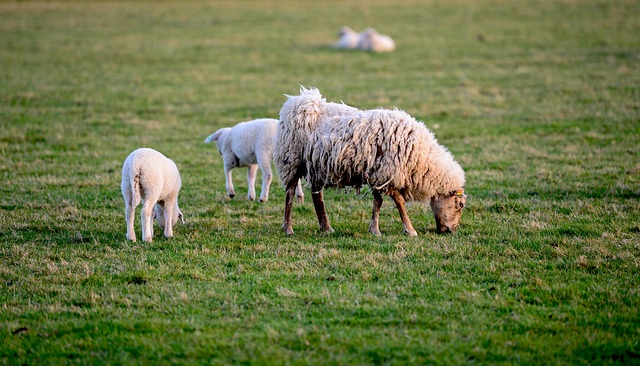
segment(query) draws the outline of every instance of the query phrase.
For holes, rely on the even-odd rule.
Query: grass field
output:
[[[250,1],[208,2],[2,1],[0,12],[0,364],[202,363],[207,364],[640,364],[640,16],[640,2],[633,0],[478,0],[270,2]],[[461,228],[454,235],[438,236],[429,207],[415,203],[408,210],[419,237],[405,237],[396,210],[387,197],[381,213],[381,239],[367,233],[372,195],[329,191],[325,198],[335,234],[320,235],[310,199],[293,207],[294,237],[282,234],[283,189],[275,179],[268,204],[247,202],[244,170],[235,172],[236,199],[226,198],[221,156],[202,140],[218,128],[258,117],[276,117],[286,94],[296,94],[300,85],[317,86],[329,101],[343,101],[358,108],[399,107],[424,122],[453,153],[466,171],[468,200]],[[176,162],[184,180],[179,202],[188,222],[175,227],[175,237],[167,241],[156,227],[154,243],[125,241],[124,205],[119,187],[122,163],[131,150],[145,146],[160,150]],[[396,39],[397,51],[385,54],[337,51],[328,47],[343,24],[359,30],[372,26]]]

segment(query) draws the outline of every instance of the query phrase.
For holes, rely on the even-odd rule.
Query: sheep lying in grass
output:
[[[278,130],[279,147],[275,152],[276,166],[286,189],[283,229],[288,234],[293,234],[291,219],[292,197],[296,179],[306,176],[311,186],[313,201],[320,228],[323,232],[333,232],[325,210],[322,191],[323,187],[337,187],[370,185],[374,199],[372,216],[369,229],[376,236],[380,235],[378,220],[383,195],[389,195],[395,203],[403,223],[405,235],[413,236],[417,234],[409,219],[405,206],[406,200],[429,201],[436,220],[438,232],[454,232],[459,224],[466,197],[463,190],[465,179],[463,170],[446,148],[438,144],[432,132],[404,112],[397,110],[380,110],[360,111],[344,105],[326,102],[317,89],[302,89],[299,96],[289,96],[280,112],[281,124]]]
[[[339,39],[334,45],[334,48],[341,49],[356,49],[358,45],[360,35],[355,31],[351,28],[347,26],[343,26],[338,33]]]
[[[178,206],[178,194],[181,187],[181,178],[175,163],[156,150],[148,148],[141,148],[132,152],[126,159],[123,165],[121,189],[125,203],[127,230],[126,238],[135,242],[134,219],[135,209],[143,199],[144,201],[141,211],[142,223],[142,241],[151,242],[153,237],[153,231],[152,214],[164,231],[164,235],[168,238],[173,236],[173,227],[179,219],[184,223],[183,215]],[[168,224],[166,218],[171,218]]]
[[[258,167],[262,173],[262,185],[260,197],[260,202],[266,202],[268,198],[270,185],[273,177],[271,166],[276,132],[279,121],[275,119],[263,118],[239,123],[233,127],[219,129],[204,140],[205,143],[216,142],[218,152],[223,156],[226,187],[230,199],[235,197],[231,171],[237,167],[248,167],[247,177],[248,183],[248,200],[255,201],[255,183]],[[296,187],[296,195],[300,203],[304,200],[304,194],[299,180]]]
[[[374,28],[368,28],[359,34],[357,48],[364,51],[381,52],[389,52],[395,50],[395,43],[391,37],[378,33]]]

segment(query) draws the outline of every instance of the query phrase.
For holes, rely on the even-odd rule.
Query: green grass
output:
[[[249,2],[0,2],[0,364],[189,363],[216,364],[640,364],[640,14],[638,1],[585,0],[581,1],[434,0],[397,2]],[[396,210],[387,198],[380,217],[382,239],[367,234],[372,197],[329,190],[325,197],[335,234],[319,234],[311,202],[293,205],[294,237],[281,233],[283,190],[275,181],[268,204],[246,202],[245,171],[235,171],[236,200],[226,198],[221,157],[202,140],[216,129],[248,119],[277,116],[285,94],[296,94],[300,85],[317,86],[328,100],[345,102],[359,108],[400,107],[426,123],[466,170],[468,203],[461,228],[455,235],[437,236],[429,207],[413,203],[408,210],[420,237],[404,238]],[[124,206],[119,189],[121,164],[133,149],[144,146],[156,148],[175,160],[184,179],[180,202],[188,224],[176,226],[174,239],[164,240],[159,229],[152,244],[125,241]],[[339,52],[328,47],[343,24],[359,30],[371,25],[396,39],[397,51],[386,54]]]

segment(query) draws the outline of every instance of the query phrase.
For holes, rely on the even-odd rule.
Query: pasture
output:
[[[128,363],[267,364],[640,364],[640,2],[633,0],[493,0],[321,1],[242,1],[64,1],[0,1],[0,363],[22,365]],[[246,201],[245,169],[234,171],[235,199],[225,195],[222,160],[213,146],[202,141],[216,129],[254,118],[276,117],[286,94],[297,94],[300,85],[318,87],[328,101],[342,101],[357,108],[399,107],[426,124],[466,171],[468,200],[459,230],[453,235],[437,235],[429,206],[415,202],[407,208],[419,237],[404,237],[396,209],[387,196],[380,215],[380,239],[367,232],[373,197],[365,191],[326,191],[325,200],[335,234],[319,234],[309,191],[304,204],[293,203],[294,236],[286,237],[281,230],[284,191],[275,178],[267,204]],[[153,243],[125,241],[124,202],[120,192],[121,167],[126,156],[139,146],[157,149],[176,162],[184,180],[179,202],[187,223],[175,227],[175,237],[167,241],[156,226]],[[329,48],[343,24],[358,30],[371,27],[394,38],[398,49],[384,55]],[[140,239],[139,209],[135,226]]]

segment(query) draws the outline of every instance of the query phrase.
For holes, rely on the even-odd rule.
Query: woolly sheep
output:
[[[148,148],[141,148],[132,152],[123,163],[121,190],[124,198],[127,228],[126,238],[135,242],[134,220],[135,208],[144,200],[141,211],[142,223],[142,241],[152,242],[153,234],[152,214],[163,229],[165,237],[169,238],[173,236],[173,227],[179,219],[184,223],[183,215],[178,205],[178,194],[181,187],[181,178],[176,164],[158,151]],[[167,224],[165,218],[171,218],[171,223]]]
[[[376,236],[380,235],[378,220],[383,195],[389,195],[397,206],[406,235],[413,236],[417,235],[408,217],[404,202],[410,200],[429,201],[436,220],[438,232],[454,232],[459,224],[466,197],[463,188],[465,181],[464,172],[448,150],[437,143],[433,133],[406,113],[398,110],[379,110],[359,111],[354,108],[333,103],[327,103],[318,90],[302,88],[299,96],[289,96],[280,112],[281,124],[278,130],[278,138],[281,148],[275,151],[276,165],[286,189],[283,229],[288,235],[293,234],[291,219],[291,201],[295,179],[306,176],[312,191],[312,197],[320,228],[323,232],[333,232],[325,210],[322,189],[326,187],[361,186],[366,184],[370,186],[374,197],[372,214],[369,231]]]
[[[356,49],[358,45],[360,35],[355,31],[351,28],[347,26],[343,26],[338,33],[339,39],[334,45],[334,48],[341,49]]]
[[[230,199],[235,197],[231,171],[237,167],[247,167],[248,192],[247,196],[250,201],[255,200],[255,183],[258,167],[262,173],[262,185],[260,197],[260,202],[266,202],[268,198],[270,185],[273,177],[271,166],[278,120],[269,118],[263,118],[239,123],[232,127],[223,128],[208,136],[204,141],[206,143],[215,142],[218,152],[223,156],[226,189]],[[296,195],[300,203],[304,200],[304,194],[299,180],[296,189]]]
[[[381,52],[389,52],[395,50],[395,43],[392,38],[386,35],[379,34],[374,28],[368,28],[359,34],[357,48],[364,51]]]

